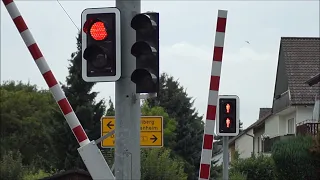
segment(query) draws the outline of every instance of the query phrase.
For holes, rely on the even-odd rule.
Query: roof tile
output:
[[[305,37],[281,37],[281,48],[284,54],[285,60],[286,70],[288,77],[288,82],[291,98],[291,104],[302,104],[306,105],[313,104],[315,95],[320,94],[320,85],[319,83],[311,87],[305,83],[308,80],[316,74],[320,72],[320,37],[313,38]]]
[[[259,119],[260,119],[270,112],[272,109],[273,108],[260,108],[259,115]]]

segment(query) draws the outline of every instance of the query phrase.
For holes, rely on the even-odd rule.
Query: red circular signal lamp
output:
[[[100,21],[96,21],[98,22],[93,23],[90,29],[90,34],[93,39],[99,41],[106,39],[108,35],[107,30],[104,23]]]

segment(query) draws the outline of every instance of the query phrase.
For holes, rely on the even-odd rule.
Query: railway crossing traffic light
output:
[[[222,136],[237,136],[239,133],[239,100],[238,96],[232,95],[227,95],[225,96],[219,96],[218,98],[217,115],[217,135]]]
[[[121,61],[120,22],[120,11],[116,8],[88,8],[83,11],[81,16],[81,20],[82,56],[82,77],[84,81],[89,82],[103,82],[107,81],[111,82],[119,79],[121,75]]]
[[[159,89],[159,13],[150,12],[148,13],[144,13],[138,14],[134,16],[131,22],[131,26],[136,32],[136,41],[133,45],[131,49],[131,54],[136,57],[136,68],[131,76],[131,81],[136,84],[136,93],[158,93]]]

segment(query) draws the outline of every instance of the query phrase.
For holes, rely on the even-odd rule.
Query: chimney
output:
[[[263,118],[265,116],[270,113],[272,108],[260,108],[259,115],[259,119]]]

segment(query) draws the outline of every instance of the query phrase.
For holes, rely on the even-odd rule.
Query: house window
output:
[[[289,119],[287,123],[287,128],[288,126],[287,133],[288,134],[294,134],[294,119],[292,118],[293,119]]]
[[[258,153],[260,153],[260,137],[258,137],[257,141],[258,149]]]
[[[264,153],[268,153],[271,152],[271,148],[274,142],[275,138],[272,138],[272,139],[268,137],[264,139],[263,144],[264,144],[263,147],[264,148],[263,151]]]

